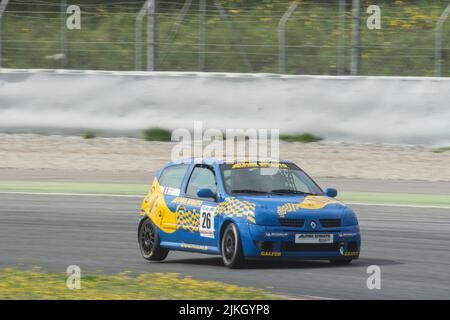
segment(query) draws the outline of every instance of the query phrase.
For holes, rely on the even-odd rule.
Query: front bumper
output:
[[[291,228],[272,226],[265,226],[252,224],[248,224],[246,229],[242,225],[241,233],[244,255],[248,257],[301,257],[307,259],[358,259],[361,246],[361,238],[359,226],[338,227],[340,229],[324,230],[320,230],[312,232],[297,228]],[[305,234],[309,233],[320,234],[333,234],[333,243],[328,243],[308,244],[295,242],[295,234]]]

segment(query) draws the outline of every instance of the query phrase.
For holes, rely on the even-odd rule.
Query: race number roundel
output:
[[[200,214],[200,224],[199,228],[200,236],[204,237],[213,238],[214,238],[214,216],[216,209],[216,207],[212,206],[204,205],[201,207]]]

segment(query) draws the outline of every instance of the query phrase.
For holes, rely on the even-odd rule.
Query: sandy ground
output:
[[[0,168],[29,169],[48,169],[71,170],[144,171],[154,171],[169,160],[174,143],[148,142],[141,139],[129,138],[106,138],[84,139],[74,136],[49,136],[30,134],[0,134]],[[293,143],[280,143],[280,158],[292,160],[314,177],[333,177],[371,179],[419,180],[430,181],[450,181],[450,152],[438,153],[432,153],[432,148],[427,146],[358,144],[320,142],[307,144]]]

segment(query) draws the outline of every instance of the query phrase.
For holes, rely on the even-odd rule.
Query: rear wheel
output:
[[[349,265],[351,263],[352,259],[331,259],[330,262],[331,264],[336,265]]]
[[[154,261],[162,261],[167,257],[169,250],[165,249],[160,246],[160,240],[159,235],[155,226],[150,219],[147,218],[140,223],[138,231],[138,239],[142,256],[147,260]]]
[[[244,263],[244,259],[241,242],[240,236],[236,226],[231,222],[226,228],[223,234],[221,241],[221,249],[224,265],[230,268],[238,268],[242,267]]]

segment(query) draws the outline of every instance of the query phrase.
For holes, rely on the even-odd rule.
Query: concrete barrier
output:
[[[0,130],[16,132],[76,132],[80,130],[98,130],[114,135],[128,134],[135,135],[143,129],[155,126],[173,128],[192,128],[194,120],[202,120],[205,127],[232,128],[279,128],[286,133],[310,132],[331,140],[365,142],[450,144],[450,78],[341,77],[329,76],[294,76],[267,74],[187,73],[165,72],[126,72],[51,70],[22,70],[0,69]]]

